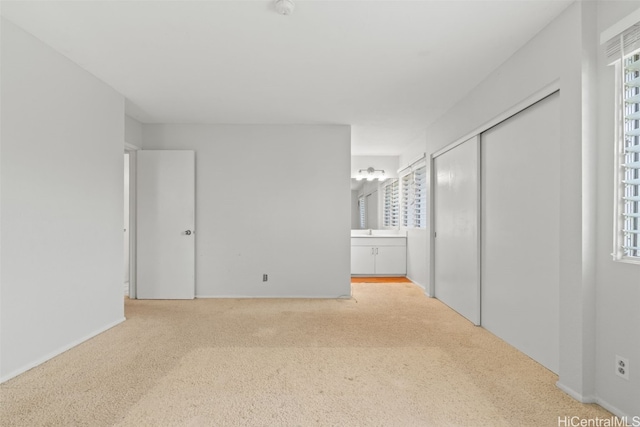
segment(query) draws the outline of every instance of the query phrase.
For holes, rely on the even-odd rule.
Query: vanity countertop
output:
[[[402,232],[398,230],[351,230],[351,237],[354,238],[406,238],[406,232]]]
[[[359,235],[353,235],[352,233],[351,238],[406,238],[406,235],[396,234],[387,234]]]

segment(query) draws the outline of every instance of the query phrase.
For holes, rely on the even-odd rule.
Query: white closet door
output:
[[[478,230],[479,226],[479,202],[478,138],[475,137],[434,158],[434,198],[435,264],[434,280],[435,284],[435,297],[440,300],[477,325],[480,323],[479,242]]]
[[[482,134],[482,285],[482,326],[554,372],[558,373],[559,355],[559,247],[560,165],[559,161],[560,127],[559,94],[555,93]]]

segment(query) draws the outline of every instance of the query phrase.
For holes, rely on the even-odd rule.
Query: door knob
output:
[[[191,235],[192,233],[192,231],[190,230],[186,230],[185,233],[187,235]]]

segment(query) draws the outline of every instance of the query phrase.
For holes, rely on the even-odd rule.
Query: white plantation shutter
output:
[[[400,183],[397,178],[393,183],[393,189],[392,191],[393,197],[391,213],[391,227],[399,227],[400,223]]]
[[[402,225],[405,227],[412,227],[413,210],[414,204],[412,188],[413,188],[413,172],[410,173],[402,177]]]
[[[426,166],[423,166],[414,172],[414,227],[419,228],[426,228]]]
[[[385,227],[397,227],[399,224],[399,181],[396,179],[384,186],[384,221],[383,223]]]
[[[422,166],[407,174],[402,177],[402,226],[410,228],[426,228],[426,201],[427,197],[426,180],[426,166]]]
[[[620,150],[621,159],[618,171],[620,175],[619,189],[621,193],[620,229],[621,237],[621,244],[618,250],[622,252],[622,257],[640,258],[640,51],[622,58],[622,88],[621,123],[623,127],[621,134],[622,138]]]
[[[637,23],[629,28],[617,37],[615,37],[607,43],[606,50],[607,57],[611,63],[621,59],[625,52],[632,52],[635,50],[640,49],[640,23]]]

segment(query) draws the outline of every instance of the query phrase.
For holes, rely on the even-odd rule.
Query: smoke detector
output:
[[[294,4],[292,0],[276,0],[275,3],[275,8],[278,13],[282,15],[289,15],[293,12],[294,8]]]

